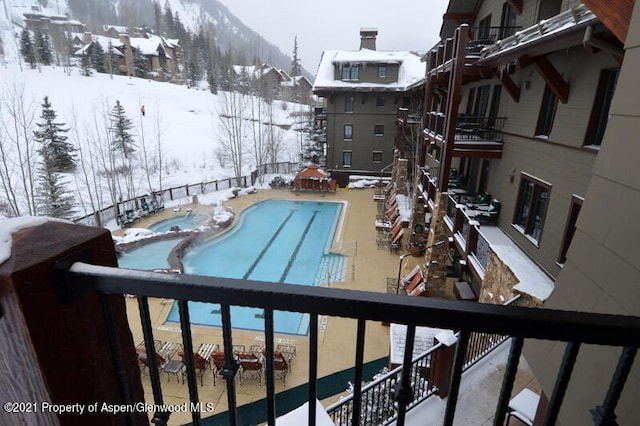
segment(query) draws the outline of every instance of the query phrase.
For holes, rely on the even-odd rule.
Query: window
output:
[[[551,131],[554,119],[558,101],[557,97],[547,84],[544,93],[536,129],[535,135],[538,136],[548,137]]]
[[[347,140],[352,140],[353,136],[353,125],[351,124],[345,124],[344,127],[344,139]]]
[[[352,113],[354,110],[354,97],[352,96],[346,96],[345,99],[345,107],[344,111],[347,113]]]
[[[577,219],[584,199],[575,195],[572,195],[572,197],[567,219],[567,222],[562,242],[560,254],[558,259],[558,263],[563,264],[566,262],[566,257],[568,249],[572,241],[575,232]]]
[[[359,80],[359,65],[353,65],[349,66],[343,66],[342,69],[342,80]]]
[[[386,78],[387,76],[387,66],[385,65],[379,65],[378,68],[378,77],[381,78]]]
[[[380,151],[373,151],[372,156],[372,161],[375,163],[381,163],[382,161],[382,152]]]
[[[473,111],[473,116],[481,118],[484,118],[486,114],[491,86],[489,85],[484,85],[477,88],[477,94]]]
[[[466,116],[471,116],[473,111],[473,107],[475,96],[475,88],[470,88],[468,96],[467,101],[465,112]]]
[[[343,167],[351,167],[352,163],[352,151],[343,151]]]
[[[493,42],[492,37],[490,33],[491,27],[491,15],[488,16],[479,21],[478,28],[477,41]]]
[[[609,111],[619,75],[620,68],[606,69],[601,72],[600,78],[590,119],[585,140],[585,145],[600,146],[605,132],[609,117]]]
[[[385,97],[383,96],[379,96],[377,97],[376,98],[376,107],[384,107],[385,105]]]
[[[514,8],[507,2],[502,5],[503,6],[500,29],[500,39],[508,37],[516,33],[516,12]]]
[[[384,125],[379,124],[375,124],[377,125],[374,125],[374,135],[377,136],[384,136]]]
[[[529,175],[521,174],[520,184],[513,222],[515,227],[533,240],[538,244],[540,240],[544,224],[551,189],[551,185]]]

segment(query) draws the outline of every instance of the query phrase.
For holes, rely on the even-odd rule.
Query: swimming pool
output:
[[[173,238],[170,239],[152,242],[128,251],[120,253],[118,260],[118,264],[120,268],[145,270],[162,269],[170,268],[168,260],[168,256],[172,249],[180,243],[183,238]]]
[[[315,285],[326,272],[324,268],[329,265],[336,269],[344,269],[345,256],[327,253],[335,235],[342,207],[342,203],[280,200],[265,200],[244,211],[234,229],[222,236],[189,251],[183,258],[184,271],[190,274],[307,285]],[[276,332],[288,334],[308,334],[308,315],[291,312],[274,312],[274,326]],[[261,309],[235,307],[231,307],[232,327],[241,329],[264,330],[264,325]],[[219,306],[205,303],[189,302],[191,323],[220,326]],[[174,304],[167,321],[179,321],[178,306]]]
[[[149,226],[149,229],[153,231],[158,233],[170,231],[173,226],[178,226],[181,230],[185,230],[194,228],[198,226],[203,223],[206,218],[205,215],[187,213],[184,215],[177,216],[167,219],[163,220]]]

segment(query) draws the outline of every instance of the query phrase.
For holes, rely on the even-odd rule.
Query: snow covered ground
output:
[[[221,110],[221,94],[215,95],[206,90],[188,89],[184,86],[141,79],[95,73],[89,77],[83,76],[77,68],[68,73],[61,67],[22,68],[16,63],[9,63],[0,68],[0,130],[0,141],[9,148],[8,133],[14,122],[9,103],[21,99],[32,119],[32,127],[40,120],[41,104],[44,96],[48,96],[59,122],[64,123],[73,130],[66,134],[75,145],[92,143],[90,133],[106,129],[104,125],[96,130],[96,123],[104,122],[117,99],[123,106],[127,115],[134,123],[138,152],[134,160],[134,167],[137,172],[134,181],[138,183],[140,195],[149,191],[147,179],[143,172],[141,147],[143,136],[149,148],[151,157],[157,155],[158,146],[162,146],[164,169],[161,186],[167,187],[233,177],[231,161],[221,162],[216,154],[224,137],[220,132],[218,115]],[[299,115],[307,106],[274,100],[273,111],[273,122],[283,143],[279,161],[298,161],[302,134],[294,129],[301,126]],[[256,166],[249,154],[245,154],[243,162],[243,175],[249,174]],[[160,189],[157,174],[151,177],[152,190]],[[82,196],[87,190],[77,186],[73,190]],[[139,113],[140,105],[145,105],[146,115]],[[12,158],[16,161],[16,151],[11,151]],[[0,203],[6,194],[0,192]],[[247,146],[251,143],[247,130]],[[18,173],[17,165],[12,169]],[[250,123],[246,114],[245,122]]]

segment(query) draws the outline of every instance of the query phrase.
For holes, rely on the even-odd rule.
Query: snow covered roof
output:
[[[160,37],[154,36],[150,38],[130,38],[131,46],[137,48],[143,55],[148,56],[153,56],[158,55],[158,50],[163,50],[163,46]]]
[[[425,63],[421,61],[419,56],[411,52],[403,51],[380,51],[365,49],[357,51],[324,51],[318,69],[313,87],[313,91],[332,89],[373,90],[404,91],[425,77]],[[377,83],[362,81],[344,81],[335,79],[335,67],[345,65],[355,65],[358,64],[363,65],[390,64],[399,65],[398,81],[389,83]]]
[[[106,32],[112,29],[120,33],[125,34],[126,34],[128,30],[127,27],[123,26],[111,25],[103,25],[103,30]]]
[[[568,10],[525,29],[518,31],[513,35],[484,48],[480,55],[480,60],[485,61],[496,56],[522,48],[534,42],[542,42],[545,38],[595,23],[599,19],[584,4],[578,3],[577,5]]]

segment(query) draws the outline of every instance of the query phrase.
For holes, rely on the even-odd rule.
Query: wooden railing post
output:
[[[117,405],[144,402],[144,396],[135,349],[127,320],[124,296],[119,294],[101,296],[95,293],[83,294],[63,300],[64,286],[60,286],[62,279],[54,278],[54,265],[59,261],[73,256],[98,265],[117,266],[117,261],[111,236],[108,230],[58,222],[43,222],[42,218],[19,218],[6,220],[1,225],[6,231],[13,229],[11,257],[0,265],[0,304],[5,314],[0,320],[0,367],[0,400],[33,403],[37,413],[14,413],[0,412],[0,424],[87,425],[102,425],[149,424],[145,411],[116,415],[102,410]],[[44,402],[54,404],[68,404],[83,413],[56,414],[45,408]],[[110,341],[103,308],[110,305],[113,319],[115,345]],[[118,374],[111,347],[120,346],[123,369]]]

